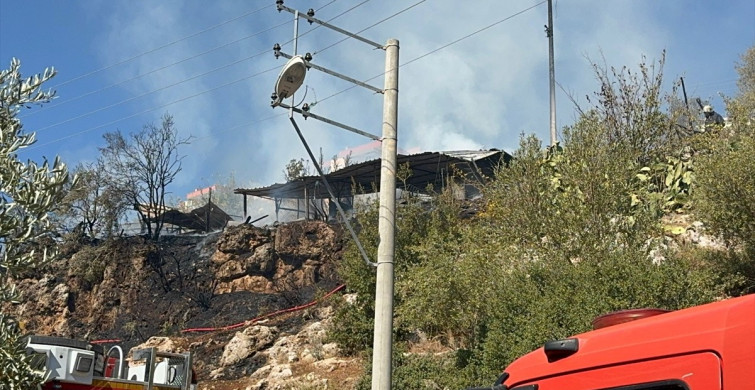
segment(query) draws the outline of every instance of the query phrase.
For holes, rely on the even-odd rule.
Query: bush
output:
[[[614,310],[645,307],[676,309],[710,301],[722,295],[728,279],[699,254],[665,251],[662,261],[651,255],[664,249],[660,219],[667,206],[670,185],[650,185],[660,179],[637,180],[643,167],[667,160],[686,140],[672,140],[672,120],[661,111],[661,71],[643,65],[635,77],[627,70],[598,72],[601,88],[595,108],[584,112],[574,125],[564,130],[563,144],[544,149],[536,136],[523,137],[513,159],[480,189],[486,202],[480,214],[468,219],[459,218],[460,204],[450,189],[436,195],[430,203],[409,199],[397,212],[396,278],[394,336],[397,344],[410,342],[406,336],[416,329],[456,350],[456,354],[437,356],[395,355],[394,388],[452,388],[493,382],[507,363],[553,339],[559,339],[588,330],[594,317]],[[352,354],[371,344],[375,274],[358,259],[352,249],[342,263],[340,272],[350,290],[359,294],[358,304],[342,308],[334,334]],[[377,216],[375,207],[360,216],[361,236],[372,254],[377,244]]]

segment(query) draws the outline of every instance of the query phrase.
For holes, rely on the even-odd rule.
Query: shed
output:
[[[430,186],[435,190],[443,189],[448,185],[450,180],[461,182],[483,184],[494,175],[498,166],[509,161],[512,157],[508,153],[495,149],[471,151],[426,152],[417,154],[396,156],[399,169],[407,164],[411,172],[405,181],[397,178],[397,189],[418,193],[425,193]],[[279,210],[300,211],[302,200],[305,208],[304,214],[307,219],[312,214],[309,209],[312,200],[329,200],[330,196],[319,175],[317,176],[304,176],[287,183],[278,183],[264,187],[250,189],[238,188],[233,193],[244,195],[244,214],[247,215],[247,196],[275,200],[277,220]],[[345,167],[325,175],[326,179],[338,200],[343,203],[349,203],[353,197],[353,188],[359,188],[361,193],[379,193],[381,159],[375,159]],[[296,209],[283,207],[282,203],[284,199],[296,200]]]

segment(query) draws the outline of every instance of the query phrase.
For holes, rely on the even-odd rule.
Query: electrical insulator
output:
[[[307,14],[310,18],[314,17],[315,13],[315,11],[311,8],[310,8],[307,13]],[[309,24],[312,24],[313,22],[312,20],[308,20]]]
[[[274,53],[275,58],[278,59],[280,55],[281,46],[277,43],[275,43],[273,47]]]

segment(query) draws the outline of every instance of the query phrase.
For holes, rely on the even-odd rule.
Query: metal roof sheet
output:
[[[429,185],[436,190],[445,187],[450,177],[464,176],[478,182],[484,182],[485,177],[492,177],[497,166],[501,163],[511,159],[509,153],[493,149],[481,151],[426,152],[410,155],[397,155],[397,163],[399,167],[408,163],[412,173],[406,181],[406,189],[402,180],[397,179],[397,187],[415,192],[425,192]],[[375,159],[345,167],[325,175],[336,197],[351,197],[353,188],[358,188],[357,192],[371,193],[379,191],[381,159]],[[287,183],[278,183],[264,187],[250,189],[238,188],[233,193],[266,198],[288,198],[292,199],[319,198],[330,198],[327,191],[319,175],[301,177]]]

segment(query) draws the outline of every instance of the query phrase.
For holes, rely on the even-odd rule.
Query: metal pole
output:
[[[385,82],[382,135],[381,177],[380,181],[379,236],[380,240],[378,248],[373,351],[372,374],[372,390],[391,390],[391,374],[394,280],[395,216],[397,141],[399,42],[395,39],[389,39],[386,44]]]
[[[243,218],[246,219],[248,215],[247,199],[247,195],[245,193],[243,196]]]
[[[553,34],[554,36],[552,9],[552,0],[548,0],[548,20],[547,33],[549,41],[549,66],[550,88],[550,142],[551,146],[555,145],[557,141],[556,130],[556,111],[555,88],[555,76],[554,53],[554,41]]]
[[[371,134],[360,130],[353,127],[349,126],[309,112],[296,107],[290,106],[284,103],[280,103],[279,106],[286,109],[290,109],[297,113],[301,114],[305,119],[312,118],[355,133],[375,140],[380,140],[380,137]]]
[[[314,163],[313,163],[331,199],[337,199],[328,182],[322,168],[316,160],[314,155],[311,150],[296,122],[293,118],[289,118],[308,154]],[[335,205],[355,243],[366,264],[373,266],[378,264],[370,262],[368,257],[345,213],[339,202],[336,202]]]
[[[306,65],[309,67],[323,72],[360,86],[373,91],[373,92],[382,94],[383,90],[372,86],[350,77],[331,70],[317,65],[309,61],[305,57]],[[280,52],[279,55],[284,58],[289,59],[293,58],[293,56],[283,52]]]
[[[293,49],[293,55],[295,56],[297,55],[298,41],[298,27],[299,15],[300,15],[297,9],[294,13],[294,26]],[[289,118],[292,119],[294,111],[293,107],[295,103],[294,94],[291,94],[291,107],[289,110]],[[298,199],[297,200],[297,210],[299,206]],[[297,212],[297,219],[298,217],[298,210]]]
[[[210,232],[210,214],[212,202],[212,187],[209,187],[209,199],[207,204],[206,217],[206,228],[205,232],[208,233]]]
[[[313,22],[341,33],[352,38],[356,39],[373,46],[377,49],[383,49],[382,45],[347,31],[323,21],[320,20],[306,14],[300,14],[300,16],[311,22]],[[293,9],[285,6],[281,4],[278,5],[278,10],[285,10],[291,13],[298,13],[298,10]]]

